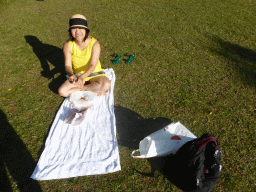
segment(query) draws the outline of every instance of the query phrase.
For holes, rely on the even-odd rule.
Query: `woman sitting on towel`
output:
[[[104,71],[101,67],[101,64],[99,60],[100,54],[100,44],[94,37],[88,36],[89,32],[86,19],[83,15],[78,14],[71,16],[69,21],[70,29],[69,27],[70,40],[65,41],[63,45],[63,50],[65,61],[65,70],[67,74],[68,78],[61,86],[59,89],[59,94],[64,97],[69,97],[73,93],[77,91],[91,91],[100,95],[105,95],[106,91],[110,89],[111,84]]]

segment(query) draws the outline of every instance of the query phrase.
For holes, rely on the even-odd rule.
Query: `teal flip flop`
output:
[[[135,57],[135,53],[132,53],[129,58],[126,62],[126,64],[131,64],[133,61]]]
[[[121,56],[120,52],[113,62],[114,65],[118,65],[120,61],[121,57]]]

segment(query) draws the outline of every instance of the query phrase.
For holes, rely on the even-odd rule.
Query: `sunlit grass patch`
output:
[[[21,154],[34,164],[38,159],[40,149],[43,145],[56,112],[63,100],[57,93],[58,86],[64,81],[63,70],[62,44],[68,37],[68,19],[74,12],[86,15],[91,33],[101,44],[101,62],[104,68],[113,68],[116,74],[115,97],[116,117],[118,121],[121,113],[123,121],[117,123],[117,130],[122,170],[109,175],[89,176],[49,181],[41,181],[37,183],[43,191],[181,191],[156,170],[150,177],[144,175],[151,173],[153,167],[149,160],[133,159],[129,155],[139,145],[139,141],[133,142],[128,136],[136,135],[136,129],[140,129],[141,137],[147,136],[142,134],[165,120],[181,122],[198,137],[206,132],[216,136],[220,141],[223,154],[223,176],[213,191],[254,191],[255,187],[255,147],[256,108],[255,101],[256,70],[255,65],[256,58],[255,43],[255,3],[249,0],[237,1],[190,1],[186,0],[176,1],[126,1],[119,0],[73,1],[69,0],[59,1],[19,1],[1,0],[0,5],[1,20],[0,25],[0,40],[1,106],[3,127],[16,138],[12,146],[19,146],[15,160]],[[11,168],[19,166],[8,161],[4,163],[8,180],[13,191],[22,190],[17,181],[23,180]],[[125,62],[131,53],[137,53],[134,62],[128,66]],[[113,65],[111,61],[119,53],[123,54],[119,65]]]

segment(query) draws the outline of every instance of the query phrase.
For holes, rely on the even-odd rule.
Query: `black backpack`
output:
[[[190,141],[186,143],[179,149],[175,155],[171,155],[164,157],[164,171],[165,175],[169,178],[171,182],[184,191],[203,192],[208,192],[212,190],[217,183],[220,178],[222,174],[221,156],[220,149],[219,141],[212,135],[207,133],[198,138]]]

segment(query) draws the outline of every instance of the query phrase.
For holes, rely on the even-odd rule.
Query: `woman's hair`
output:
[[[84,28],[86,32],[84,39],[84,41],[87,39],[89,34],[90,30],[86,28]],[[76,40],[75,39],[72,35],[71,33],[71,29],[69,29],[68,32],[69,32],[69,36],[72,41]]]

